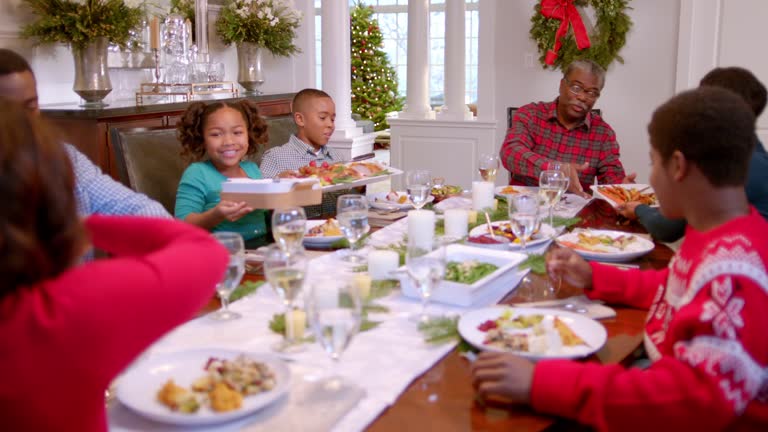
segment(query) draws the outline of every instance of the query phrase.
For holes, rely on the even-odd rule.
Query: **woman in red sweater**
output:
[[[656,110],[649,126],[652,167],[650,181],[657,194],[662,214],[668,218],[685,218],[688,222],[684,242],[667,268],[659,271],[626,271],[585,261],[568,248],[554,251],[548,259],[548,271],[585,290],[589,297],[649,309],[645,333],[645,347],[652,364],[647,370],[588,362],[544,361],[535,364],[512,355],[482,353],[473,368],[474,383],[481,396],[498,395],[532,405],[536,410],[577,420],[601,430],[639,431],[664,430],[718,431],[723,430],[768,430],[768,227],[768,222],[748,203],[744,189],[748,165],[754,144],[754,114],[739,96],[722,88],[704,87],[676,96]]]
[[[92,216],[83,222],[77,214],[73,189],[74,177],[65,149],[40,121],[15,104],[0,100],[0,217],[0,391],[0,429],[19,431],[67,430],[76,431],[106,431],[104,391],[112,379],[157,338],[194,315],[211,298],[228,260],[228,254],[206,231],[176,221],[147,218]],[[110,253],[113,258],[77,265],[89,242]]]

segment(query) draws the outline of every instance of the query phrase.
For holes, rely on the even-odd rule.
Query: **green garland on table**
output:
[[[615,60],[624,63],[623,59],[618,52],[624,47],[627,35],[633,24],[626,10],[631,9],[628,5],[631,0],[575,0],[574,4],[578,7],[584,7],[591,6],[595,9],[597,21],[593,30],[589,35],[591,47],[580,51],[577,47],[571,29],[562,39],[562,46],[554,63],[553,68],[564,70],[572,61],[579,59],[590,59],[606,68]],[[556,33],[561,24],[560,20],[548,18],[541,14],[541,2],[537,2],[534,8],[534,13],[531,19],[530,37],[535,41],[540,55],[539,60],[544,70],[548,66],[545,62],[546,52],[554,46]]]

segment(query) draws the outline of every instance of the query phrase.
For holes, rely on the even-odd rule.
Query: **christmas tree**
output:
[[[375,130],[383,130],[388,128],[385,113],[402,110],[403,99],[398,95],[398,87],[396,73],[383,49],[383,38],[378,23],[373,17],[373,8],[358,3],[350,13],[351,29],[351,80],[352,94],[351,101],[353,113],[358,113],[362,118],[373,121]]]

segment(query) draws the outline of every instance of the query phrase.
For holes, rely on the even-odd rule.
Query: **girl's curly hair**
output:
[[[81,219],[78,215],[74,193],[75,179],[71,162],[61,141],[39,116],[30,113],[18,104],[0,98],[0,195],[5,199],[0,209],[0,273],[0,298],[23,288],[60,275],[78,260],[88,241]]]
[[[251,155],[256,153],[259,147],[267,143],[268,139],[267,123],[259,114],[256,103],[248,99],[242,99],[237,101],[219,101],[208,104],[204,102],[195,102],[189,105],[177,124],[177,138],[182,145],[181,156],[193,162],[203,160],[206,154],[203,132],[205,123],[210,115],[222,108],[228,107],[240,112],[247,123],[249,145],[245,155]]]

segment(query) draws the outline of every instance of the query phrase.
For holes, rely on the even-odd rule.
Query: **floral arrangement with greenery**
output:
[[[96,38],[105,37],[112,43],[126,48],[132,35],[130,31],[139,28],[145,15],[145,0],[21,0],[30,9],[36,18],[33,22],[23,27],[21,33],[21,37],[36,39],[37,43],[50,43],[59,42],[69,44],[75,48],[82,48]]]
[[[300,24],[302,17],[301,12],[295,9],[290,0],[230,0],[221,10],[216,22],[216,29],[217,33],[225,44],[245,42],[253,43],[265,48],[273,54],[279,56],[288,56],[301,51],[294,43],[295,32]]]

